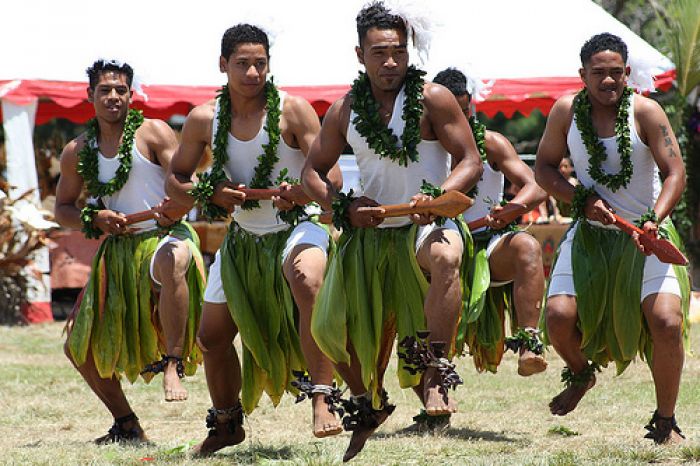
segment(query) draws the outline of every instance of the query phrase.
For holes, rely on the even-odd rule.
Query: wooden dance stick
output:
[[[509,224],[528,211],[527,206],[523,204],[510,202],[504,206],[501,210],[491,215],[492,218],[501,220],[504,222],[504,226]],[[487,216],[485,216],[468,223],[468,227],[471,232],[487,226]]]
[[[148,210],[138,212],[126,215],[126,225],[128,225],[154,219],[158,213],[162,214],[171,219],[178,219],[188,213],[190,209],[167,198],[161,207],[154,207]]]
[[[418,201],[413,206],[409,203],[378,206],[384,209],[384,213],[376,215],[383,218],[404,216],[414,214],[425,214],[453,218],[460,214],[473,205],[474,201],[473,199],[458,191],[450,191],[434,199],[427,201]],[[368,208],[360,207],[357,212],[377,208],[373,207]]]
[[[632,224],[616,214],[613,214],[615,218],[615,224],[618,228],[631,236],[635,231],[639,236],[639,240],[646,250],[652,252],[661,262],[678,265],[688,265],[688,260],[684,254],[674,245],[669,241],[659,237],[655,237],[649,233]]]

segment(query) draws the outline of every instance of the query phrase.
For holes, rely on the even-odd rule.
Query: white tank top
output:
[[[161,166],[155,164],[142,155],[137,148],[135,141],[132,150],[132,164],[127,181],[121,189],[114,194],[101,198],[106,208],[125,214],[129,214],[150,209],[163,201],[166,195],[164,189],[166,178],[165,172]],[[104,184],[114,177],[119,166],[121,156],[108,158],[98,151],[98,180]],[[156,228],[157,224],[155,220],[149,220],[131,225],[132,229],[144,230]]]
[[[586,187],[595,186],[596,192],[615,210],[617,214],[629,221],[636,220],[650,208],[654,206],[661,189],[659,171],[649,147],[642,142],[636,130],[634,114],[634,104],[638,96],[634,96],[630,104],[628,121],[632,148],[631,158],[633,169],[631,178],[626,188],[619,188],[615,193],[602,185],[595,182],[588,173],[589,163],[589,155],[584,145],[574,117],[567,136],[567,142],[577,176],[581,184]],[[602,170],[606,173],[619,173],[621,164],[615,136],[606,138],[599,138],[606,150],[607,158],[602,164]]]
[[[228,160],[223,168],[231,181],[249,186],[254,176],[255,169],[259,162],[258,158],[263,152],[262,146],[270,141],[264,126],[266,113],[261,121],[261,128],[254,138],[246,141],[240,140],[229,133],[228,138],[227,150]],[[259,207],[248,211],[236,206],[233,217],[237,224],[246,230],[257,235],[261,235],[286,230],[290,226],[276,216],[278,212],[270,200],[262,200]],[[300,178],[305,159],[304,155],[301,150],[290,147],[285,142],[281,135],[277,151],[279,160],[274,166],[270,176],[272,183],[278,177],[281,170],[287,168],[289,177]],[[218,120],[215,116],[212,125],[212,141],[214,140],[218,126]],[[286,93],[280,90],[280,111],[283,107]],[[219,105],[217,98],[214,114],[218,115]]]
[[[488,162],[483,164],[484,168],[483,174],[476,186],[478,191],[473,206],[464,212],[464,220],[468,223],[479,218],[481,218],[489,214],[492,208],[500,203],[503,197],[504,176],[501,171],[494,170]],[[485,227],[474,231],[481,231],[487,228]]]
[[[360,186],[362,186],[362,194],[382,204],[394,204],[410,202],[410,198],[419,192],[423,179],[439,187],[446,179],[449,172],[450,156],[439,141],[430,141],[422,140],[417,147],[419,158],[418,162],[409,162],[407,167],[401,166],[387,157],[381,158],[369,147],[364,137],[357,132],[352,122],[356,114],[351,112],[347,133],[347,140],[354,152],[359,170]],[[388,126],[400,140],[406,123],[402,118],[405,95],[403,87],[395,99],[391,120]],[[378,227],[385,228],[404,226],[410,223],[410,218],[405,217],[388,218]]]

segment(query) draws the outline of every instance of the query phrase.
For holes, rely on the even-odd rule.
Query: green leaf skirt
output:
[[[376,228],[356,229],[350,234],[343,234],[336,246],[332,247],[324,282],[315,303],[311,326],[312,334],[320,349],[335,363],[350,363],[350,347],[354,350],[360,363],[363,383],[372,394],[375,408],[380,408],[382,381],[396,337],[400,340],[426,328],[424,304],[429,284],[416,259],[415,246],[417,225],[410,225],[398,228]],[[420,375],[411,375],[399,360],[398,375],[401,388],[419,385]],[[467,254],[472,250],[471,236],[463,231],[464,249]]]
[[[466,277],[468,293],[463,300],[463,306],[455,344],[457,354],[461,355],[468,351],[478,372],[487,371],[495,373],[502,359],[506,334],[506,314],[511,325],[511,332],[517,331],[517,320],[514,315],[514,307],[512,303],[512,283],[497,287],[490,287],[491,278],[486,250],[491,238],[498,232],[488,229],[473,235],[474,247],[466,269],[463,273]]]
[[[165,352],[165,343],[157,312],[158,301],[156,290],[150,276],[150,265],[151,259],[161,238],[168,233],[185,241],[192,253],[192,258],[186,276],[189,292],[189,307],[183,353],[186,375],[193,375],[202,358],[196,343],[196,335],[201,314],[201,305],[206,282],[204,265],[199,248],[199,239],[189,224],[181,221],[168,230],[158,229],[131,235],[108,236],[100,245],[92,263],[92,270],[79,307],[67,324],[69,331],[67,344],[75,363],[79,366],[85,363],[90,351],[100,377],[109,378],[123,374],[132,384],[147,365],[160,359]],[[142,376],[147,383],[152,379],[153,373],[147,373]]]
[[[577,222],[577,227],[573,241],[571,255],[578,316],[578,327],[582,335],[581,348],[586,358],[604,367],[610,362],[616,363],[617,373],[621,374],[637,355],[651,364],[653,346],[651,337],[641,309],[641,292],[645,256],[637,250],[631,238],[622,231],[596,227],[586,222]],[[686,267],[674,265],[674,271],[681,290],[681,308],[683,316],[683,344],[688,348],[690,282]],[[659,226],[661,235],[668,238],[673,244],[682,249],[682,242],[672,222],[668,219]],[[546,342],[546,320],[543,313],[540,323]]]
[[[302,371],[306,368],[298,331],[298,312],[282,268],[282,253],[293,228],[260,236],[255,235],[232,223],[220,250],[222,282],[229,310],[241,336],[242,346],[242,381],[241,402],[245,412],[250,413],[256,408],[263,392],[267,393],[276,407],[285,391],[296,393],[290,382],[294,379],[293,371]]]

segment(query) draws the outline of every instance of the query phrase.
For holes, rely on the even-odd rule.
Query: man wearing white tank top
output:
[[[466,119],[452,95],[441,86],[423,82],[423,72],[409,65],[408,37],[422,49],[423,33],[412,28],[414,20],[377,1],[363,8],[356,17],[358,34],[357,59],[366,71],[354,83],[351,92],[333,104],[326,115],[321,132],[312,147],[302,177],[305,189],[327,212],[333,208],[334,223],[345,230],[329,263],[328,272],[313,312],[312,332],[320,348],[331,358],[353,394],[343,424],[354,433],[343,459],[347,461],[358,454],[370,436],[394,410],[383,387],[383,378],[396,335],[407,345],[399,364],[398,376],[401,387],[415,387],[429,417],[455,412],[455,401],[448,396],[447,389],[461,383],[450,362],[461,301],[461,271],[463,252],[470,247],[471,237],[448,218],[442,227],[427,215],[383,219],[380,205],[422,201],[442,190],[468,191],[477,181],[482,171],[478,153]],[[342,195],[326,178],[347,144],[351,145],[359,166],[362,197]],[[415,366],[406,359],[428,357],[428,366]],[[449,153],[454,157],[454,166],[450,174]]]
[[[682,248],[679,236],[668,217],[685,188],[685,171],[677,142],[664,111],[655,101],[633,93],[626,83],[631,69],[627,64],[627,47],[619,37],[605,32],[593,37],[582,46],[580,75],[585,87],[578,95],[560,98],[552,109],[537,153],[536,179],[555,198],[571,204],[575,221],[560,244],[548,288],[545,315],[545,336],[568,365],[561,375],[567,387],[549,404],[552,414],[565,415],[574,409],[587,391],[596,384],[595,372],[612,361],[620,374],[638,354],[648,362],[654,380],[657,408],[648,424],[646,437],[658,443],[676,443],[683,438],[674,416],[687,340],[689,295],[687,268],[663,263],[643,247],[636,236],[631,238],[614,226],[614,212],[628,221],[636,221],[648,234],[664,236]],[[580,182],[575,188],[559,173],[558,166],[568,148]]]
[[[496,371],[503,354],[504,343],[519,354],[518,373],[524,377],[544,371],[548,365],[543,357],[537,329],[544,289],[544,274],[540,245],[534,237],[518,230],[513,223],[523,212],[530,211],[546,198],[546,194],[536,183],[532,171],[520,158],[507,138],[496,132],[487,130],[471,113],[471,95],[468,89],[469,78],[458,69],[449,68],[437,74],[433,81],[448,88],[455,96],[463,112],[468,116],[484,166],[484,172],[474,192],[475,204],[462,215],[467,224],[485,216],[487,225],[473,231],[475,260],[471,265],[471,282],[470,293],[478,295],[469,301],[475,304],[464,309],[458,336],[458,354],[460,343],[468,345],[478,371]],[[521,212],[515,211],[506,218],[499,217],[503,212],[502,201],[505,176],[519,191],[511,202],[525,207]],[[502,306],[510,315],[513,336],[506,340]],[[499,332],[489,327],[488,322],[501,322]],[[473,276],[480,270],[487,278]],[[484,268],[478,261],[488,261]],[[487,318],[486,313],[500,317]]]
[[[91,388],[114,416],[115,422],[108,434],[98,439],[98,443],[147,440],[123,392],[119,379],[122,374],[133,383],[140,373],[148,383],[156,372],[164,371],[163,383],[166,401],[181,401],[187,399],[187,392],[179,380],[186,374],[193,375],[202,357],[195,342],[201,307],[200,300],[204,290],[205,273],[196,235],[193,230],[170,211],[171,218],[160,209],[154,219],[127,226],[126,215],[163,205],[165,197],[165,172],[178,145],[174,132],[163,121],[143,118],[139,110],[131,110],[133,70],[127,63],[98,60],[87,71],[89,77],[88,100],[93,103],[96,117],[87,124],[88,130],[65,147],[61,156],[61,169],[55,211],[57,220],[65,227],[82,229],[89,238],[107,234],[94,259],[90,278],[67,324],[68,336],[65,347],[66,354]],[[84,187],[90,197],[84,209],[77,207]],[[183,215],[188,209],[182,205],[174,210]]]
[[[213,405],[207,417],[208,438],[195,448],[196,454],[204,455],[243,441],[245,434],[242,426],[243,412],[248,414],[256,408],[264,390],[276,406],[285,391],[291,389],[298,371],[308,370],[311,379],[300,384],[313,403],[313,432],[318,438],[337,434],[343,430],[326,400],[332,395],[333,367],[314,342],[309,331],[312,307],[324,276],[329,236],[328,229],[305,219],[304,207],[310,200],[293,178],[299,177],[309,147],[319,131],[318,116],[306,100],[280,92],[268,77],[270,53],[267,33],[255,25],[239,24],[225,31],[221,42],[220,71],[226,73],[227,81],[218,98],[197,107],[188,116],[183,129],[181,145],[173,161],[168,190],[174,198],[186,203],[196,200],[206,215],[212,217],[234,216],[229,231],[210,269],[198,340],[203,352],[208,386]],[[282,195],[269,200],[249,201],[241,188],[264,189],[282,183]],[[211,146],[214,160],[211,173],[198,175],[199,181],[193,185],[190,180],[206,146]],[[238,333],[242,343],[242,370],[233,341]],[[335,186],[342,185],[337,165],[330,174]]]

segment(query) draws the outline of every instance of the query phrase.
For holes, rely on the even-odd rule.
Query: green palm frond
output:
[[[678,90],[683,96],[687,96],[694,88],[700,84],[700,2],[696,0],[673,0],[667,4],[666,8],[662,11],[656,8],[657,14],[665,25],[663,29],[668,47],[676,68]]]

